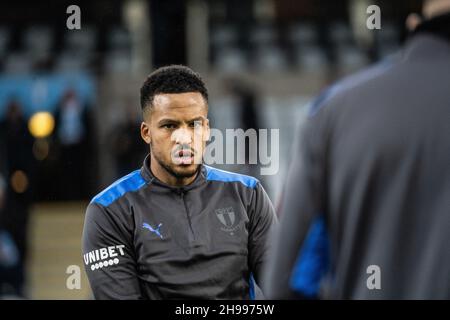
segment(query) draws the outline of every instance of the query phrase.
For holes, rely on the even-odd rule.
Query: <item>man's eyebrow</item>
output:
[[[203,121],[207,119],[203,116],[198,116],[200,117],[197,117],[187,121],[187,122],[191,123],[192,122],[199,121]]]
[[[176,124],[180,123],[180,121],[168,118],[164,118],[160,120],[159,119],[158,124],[161,124],[172,123]]]
[[[182,121],[168,118],[164,118],[160,120],[159,119],[158,124],[165,124],[169,123],[178,124],[182,122],[184,121]],[[204,121],[207,119],[203,116],[200,116],[186,121],[187,123],[191,123],[197,121]]]

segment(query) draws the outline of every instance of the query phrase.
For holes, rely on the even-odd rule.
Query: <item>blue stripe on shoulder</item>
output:
[[[234,173],[218,169],[210,167],[205,165],[207,173],[206,180],[211,181],[234,182],[240,182],[247,187],[251,188],[255,188],[258,182],[256,178],[249,176],[241,174]]]
[[[308,117],[313,117],[332,97],[336,96],[339,92],[344,92],[356,86],[372,79],[384,73],[388,69],[392,66],[394,61],[386,59],[368,68],[347,77],[339,81],[325,89],[314,99],[308,104],[307,109],[307,113]]]
[[[252,273],[250,274],[249,283],[249,296],[250,300],[254,300],[256,299],[255,290],[255,281]]]
[[[328,272],[330,263],[330,257],[329,240],[326,228],[325,221],[323,216],[320,216],[314,220],[311,226],[293,270],[290,281],[290,287],[295,291],[299,292],[307,297],[314,298],[319,294],[320,284],[325,274]]]
[[[92,199],[91,203],[96,203],[100,204],[104,206],[108,206],[123,195],[128,192],[136,191],[145,185],[146,181],[141,177],[140,170],[136,170],[131,173],[123,177],[115,182]]]

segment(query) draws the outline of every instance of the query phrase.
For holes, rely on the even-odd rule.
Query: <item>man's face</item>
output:
[[[151,151],[152,170],[156,164],[158,170],[162,169],[174,177],[179,178],[188,178],[195,175],[201,162],[207,139],[209,138],[209,122],[207,118],[207,105],[202,95],[197,92],[188,92],[190,93],[170,94],[161,94],[155,95],[151,109],[145,113],[144,121],[141,126],[141,133],[142,137],[146,143],[150,144]]]

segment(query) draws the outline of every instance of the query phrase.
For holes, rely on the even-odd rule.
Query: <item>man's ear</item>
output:
[[[146,144],[150,144],[151,142],[150,126],[149,125],[147,122],[143,121],[141,124],[141,126],[140,130],[142,139],[144,140]]]
[[[210,130],[209,119],[206,119],[205,127],[206,127],[205,133],[204,136],[204,141],[208,141],[210,140],[210,136],[211,132]]]

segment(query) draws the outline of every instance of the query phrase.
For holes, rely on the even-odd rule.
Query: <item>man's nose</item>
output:
[[[192,142],[192,131],[185,128],[181,128],[173,132],[172,137],[172,141],[173,141],[178,144],[191,144]]]

